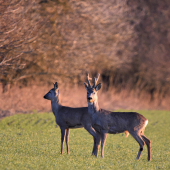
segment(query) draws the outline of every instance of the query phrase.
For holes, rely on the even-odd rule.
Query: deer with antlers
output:
[[[148,153],[148,161],[152,160],[151,159],[151,141],[144,135],[144,131],[147,124],[148,124],[148,120],[145,117],[138,113],[134,112],[113,112],[102,109],[99,108],[98,101],[97,93],[100,89],[101,87],[101,83],[97,84],[100,74],[98,74],[97,78],[95,78],[93,86],[91,86],[90,81],[91,79],[88,73],[87,78],[87,83],[84,83],[87,92],[88,112],[92,119],[92,125],[96,132],[100,135],[101,141],[101,157],[104,157],[104,147],[107,135],[107,133],[114,134],[125,132],[127,137],[129,133],[133,136],[133,137],[139,144],[140,148],[136,159],[139,159],[143,150],[143,148],[145,144],[147,145]],[[97,149],[98,149],[100,141],[99,139],[96,144]]]
[[[96,138],[97,138],[95,130],[92,127],[92,121],[90,116],[88,113],[88,109],[87,107],[71,108],[73,107],[62,106],[59,101],[59,91],[57,81],[54,85],[54,89],[53,87],[44,97],[46,99],[51,100],[51,104],[52,110],[56,120],[56,122],[59,126],[61,130],[61,154],[63,153],[63,149],[64,137],[66,141],[67,151],[68,154],[69,152],[69,144],[68,146],[69,140],[69,136],[70,128],[79,128],[83,127],[93,136],[94,140],[94,144],[92,154],[93,156],[93,153],[96,157],[98,153],[98,150],[94,149],[96,148]]]

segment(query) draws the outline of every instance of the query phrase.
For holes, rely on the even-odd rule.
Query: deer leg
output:
[[[98,152],[100,144],[100,142],[101,138],[100,140],[100,134],[96,132],[96,140],[94,137],[94,143],[92,155],[95,155],[97,157],[98,156]],[[96,150],[96,154],[95,152]]]
[[[70,129],[68,129],[70,128],[66,129],[66,137],[65,135],[67,149],[67,154],[69,154],[69,135]]]
[[[104,150],[105,142],[107,137],[107,133],[103,132],[101,134],[101,157],[104,158]]]
[[[100,144],[101,139],[100,135],[101,134],[96,131],[96,144],[95,148],[96,146],[97,155],[98,157],[98,152]]]
[[[142,138],[145,142],[147,146],[148,152],[148,161],[152,160],[151,159],[151,142],[143,133],[141,136]]]
[[[96,141],[94,137],[93,136],[94,143],[92,152],[92,156],[93,155],[97,154],[95,153],[96,143],[95,145]]]
[[[63,154],[63,147],[65,135],[65,128],[60,127],[61,131],[61,154]]]
[[[96,132],[96,138],[94,146],[96,149],[97,155],[98,157],[98,153],[100,145],[100,141],[101,141],[100,137],[100,133]]]
[[[145,144],[145,143],[141,137],[136,133],[131,133],[131,134],[138,143],[139,143],[140,147],[138,154],[136,159],[138,160],[140,157],[143,150],[143,148]]]
[[[99,138],[96,134],[95,130],[90,126],[84,126],[85,129],[93,136],[94,142],[93,148],[92,155],[95,155],[97,158],[98,155],[97,142],[99,139],[97,138]]]

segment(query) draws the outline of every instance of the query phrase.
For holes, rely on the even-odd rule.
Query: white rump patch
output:
[[[148,120],[146,120],[145,124],[145,128],[147,126],[148,122]]]

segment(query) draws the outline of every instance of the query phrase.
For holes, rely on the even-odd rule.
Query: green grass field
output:
[[[170,169],[170,111],[139,111],[139,113],[145,116],[149,121],[149,122],[145,130],[145,134],[151,141],[151,153],[152,159],[149,163],[147,160],[147,149],[146,145],[139,161],[135,160],[139,149],[139,145],[130,135],[127,139],[124,134],[111,135],[109,134],[106,141],[105,150],[105,156],[103,160],[99,154],[98,158],[91,155],[93,144],[93,139],[91,135],[89,135],[87,131],[82,128],[80,129],[71,129],[70,134],[70,139],[69,143],[70,149],[70,154],[67,156],[65,144],[64,146],[64,154],[60,155],[60,148],[61,144],[60,141],[61,137],[59,127],[56,128],[54,117],[52,113],[48,113],[20,114],[5,118],[0,121],[0,170],[9,169],[22,169],[20,170],[29,169],[70,169],[68,170],[77,169],[95,169],[117,169],[126,170],[130,169],[149,170],[161,169],[166,170]]]

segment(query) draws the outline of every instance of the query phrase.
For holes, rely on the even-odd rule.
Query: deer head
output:
[[[53,101],[54,100],[58,100],[59,94],[58,84],[56,81],[54,84],[53,82],[54,88],[53,88],[43,97],[46,99]]]
[[[97,101],[97,95],[98,89],[99,91],[101,87],[101,83],[100,83],[97,85],[96,85],[100,75],[99,73],[98,75],[95,79],[94,77],[94,83],[92,87],[90,84],[91,77],[90,79],[89,74],[87,74],[87,83],[84,83],[85,87],[87,91],[87,99],[88,103],[94,103],[92,102]]]

